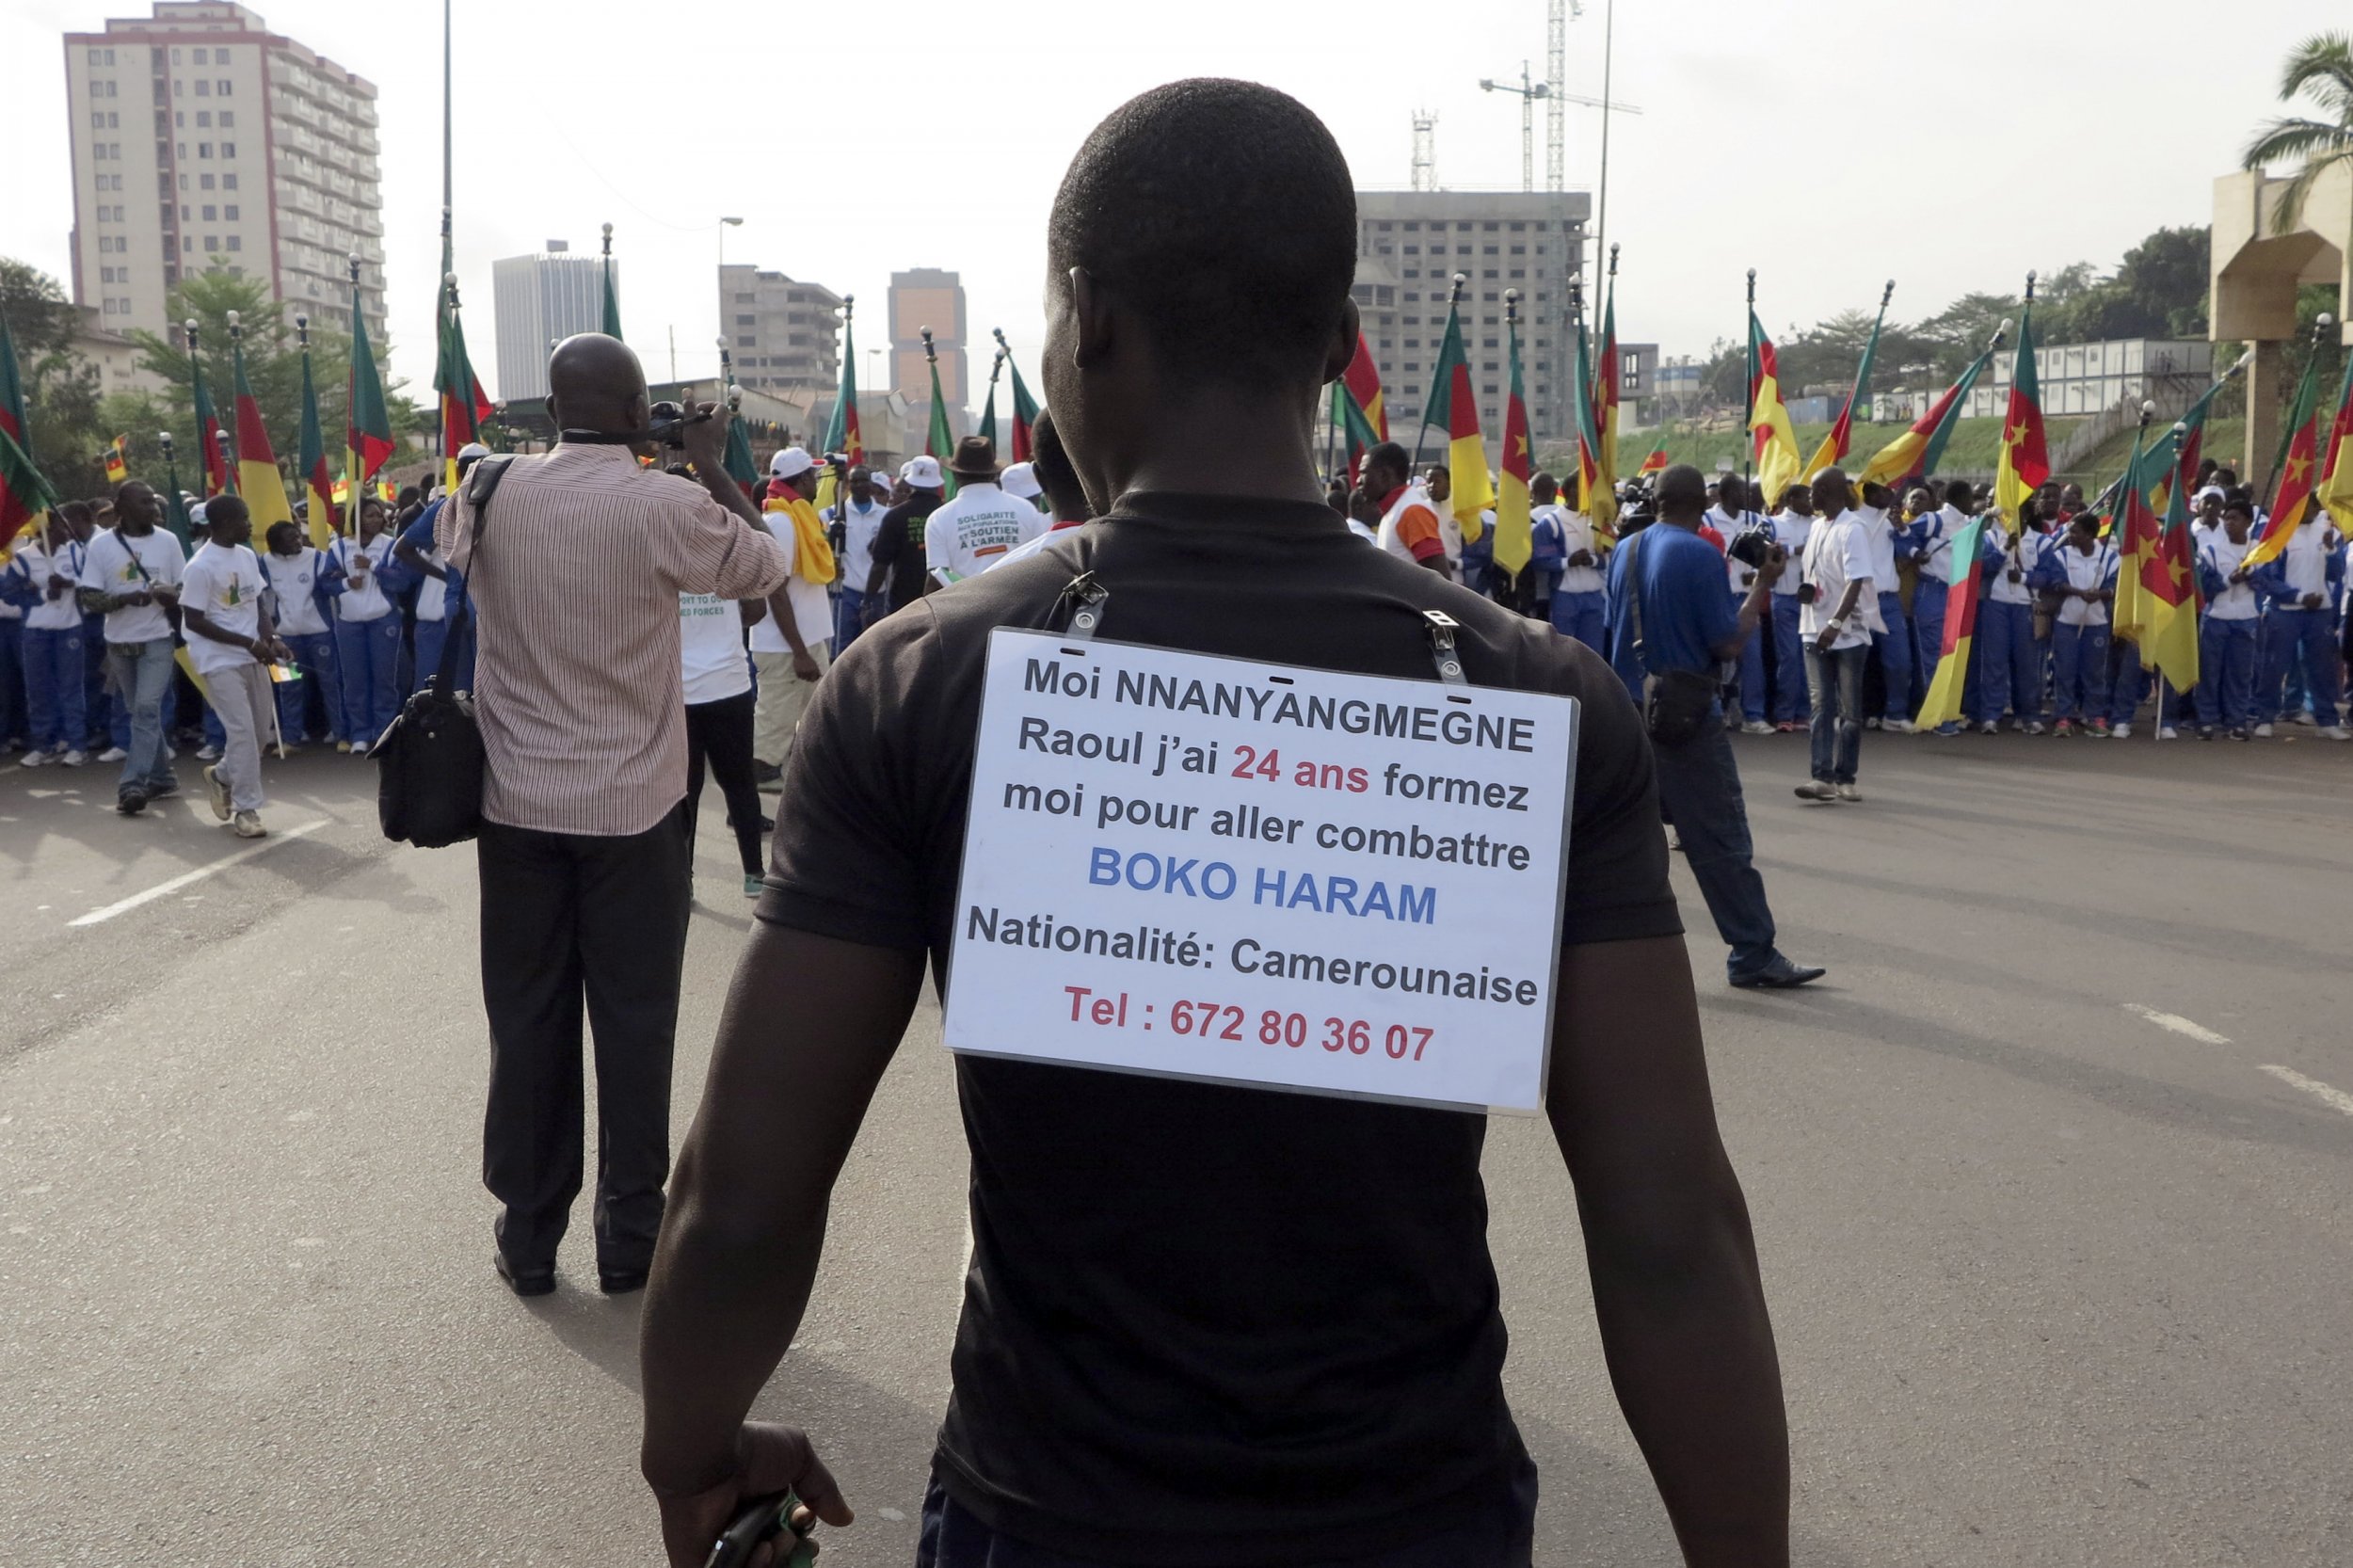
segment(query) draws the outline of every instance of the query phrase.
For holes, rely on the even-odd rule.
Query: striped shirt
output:
[[[729,600],[763,597],[782,587],[791,565],[790,552],[689,480],[640,469],[625,447],[561,445],[545,456],[516,459],[488,508],[479,566],[470,558],[473,508],[464,501],[440,508],[435,546],[465,576],[479,632],[475,702],[488,764],[482,809],[488,821],[563,835],[626,836],[650,830],[684,797],[687,768],[678,595],[712,594]]]

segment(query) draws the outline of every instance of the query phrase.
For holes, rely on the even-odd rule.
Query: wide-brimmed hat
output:
[[[989,482],[997,480],[1000,474],[994,440],[986,437],[975,436],[963,439],[959,443],[951,465],[951,471],[958,479]]]

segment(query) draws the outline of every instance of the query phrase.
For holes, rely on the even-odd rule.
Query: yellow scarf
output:
[[[783,512],[792,519],[795,548],[794,574],[817,585],[829,584],[835,580],[838,570],[835,555],[815,506],[807,500],[795,495],[788,499],[771,498],[764,505],[768,513]]]

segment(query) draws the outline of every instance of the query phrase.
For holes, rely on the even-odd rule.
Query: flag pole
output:
[[[1327,400],[1327,432],[1325,475],[1327,488],[1337,475],[1338,424],[1342,416],[1340,394],[1345,390],[1344,381],[1336,381],[1332,384],[1331,395]]]
[[[2119,503],[2127,517],[2136,492],[2137,467],[2143,454],[2145,434],[2153,418],[2155,408],[2154,400],[2144,400],[2135,434],[2131,454],[2122,477]],[[2154,721],[2152,726],[2153,740],[2160,735],[2166,725],[2166,679],[2161,667],[2156,673]],[[2136,615],[2140,587],[2135,586]],[[2137,634],[2133,641],[2137,654],[2140,642]],[[2125,544],[2131,545],[2128,523]],[[2140,567],[2136,556],[2134,568],[2137,574]]]
[[[235,409],[236,389],[244,380],[241,342],[242,331],[240,312],[232,311],[225,313],[232,350],[232,378],[231,389],[232,417],[222,424],[224,473],[233,479],[241,479]],[[232,488],[242,488],[237,484]]]
[[[1743,408],[1741,419],[1742,472],[1744,490],[1751,481],[1751,469],[1753,454],[1753,436],[1754,400],[1757,378],[1755,300],[1756,268],[1747,271],[1747,307],[1749,319],[1745,325],[1744,338],[1747,344],[1745,359],[1747,373],[1742,392]]]

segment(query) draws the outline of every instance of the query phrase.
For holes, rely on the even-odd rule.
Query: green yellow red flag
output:
[[[1981,517],[1969,522],[1954,539],[1949,553],[1950,577],[1942,638],[1936,665],[1916,725],[1922,728],[1932,728],[1961,718],[1977,616],[1982,578],[1979,556],[1987,521]]]
[[[254,538],[264,541],[269,528],[280,522],[292,521],[293,513],[242,355],[241,335],[232,327],[232,343],[238,490],[247,502]]]
[[[1531,469],[1530,433],[1523,386],[1515,294],[1507,296],[1508,398],[1503,433],[1500,484],[1495,504],[1496,528],[1492,553],[1496,566],[1515,578],[1532,556],[1532,525],[1529,483]]]
[[[824,454],[843,454],[853,465],[866,462],[859,417],[857,386],[855,374],[854,296],[845,297],[840,374],[835,406],[824,442]]]
[[[1792,423],[1780,388],[1776,349],[1761,326],[1752,301],[1749,315],[1749,405],[1748,426],[1752,440],[1752,456],[1757,479],[1769,502],[1776,504],[1787,486],[1798,477],[1802,465]],[[1752,300],[1754,276],[1751,274]]]
[[[2035,344],[2031,324],[2034,280],[2030,273],[2021,321],[1994,486],[1995,504],[2008,519],[2019,520],[2025,501],[2035,493],[2050,476],[2043,416],[2040,403]]]
[[[1367,424],[1374,434],[1375,442],[1389,440],[1388,423],[1385,416],[1385,402],[1380,375],[1369,343],[1360,330],[1354,356],[1343,375],[1342,382]]]
[[[1801,477],[1810,480],[1830,467],[1843,464],[1851,450],[1852,425],[1858,410],[1866,399],[1877,349],[1895,283],[1892,279],[1886,283],[1874,326],[1860,360],[1850,392],[1825,440],[1801,470]],[[1780,498],[1768,491],[1768,508],[1779,510]]]
[[[2140,455],[2123,492],[2119,590],[2113,615],[2115,634],[2138,646],[2143,667],[2156,670],[2175,690],[2194,690],[2199,680],[2198,599],[2190,541],[2187,488],[2172,481],[2182,443],[2177,433]],[[2153,509],[2151,500],[2161,488],[2167,501],[2162,516]]]
[[[235,492],[236,477],[229,463],[226,438],[216,411],[204,384],[198,338],[191,323],[187,344],[191,374],[191,399],[199,437],[200,483],[206,496]]]
[[[297,459],[297,475],[304,488],[307,534],[313,548],[324,549],[332,541],[338,498],[326,456],[306,329],[301,337],[302,400]]]
[[[112,440],[103,455],[104,470],[106,482],[110,485],[120,484],[127,476],[127,435],[119,435]]]
[[[2250,569],[2277,558],[2300,528],[2320,508],[2319,489],[2324,477],[2321,447],[2323,412],[2317,407],[2318,355],[2309,357],[2290,407],[2283,438],[2284,450],[2278,467],[2278,479],[2268,523],[2243,564]]]
[[[2353,531],[2353,356],[2348,356],[2335,413],[2320,455],[2326,464],[2325,476],[2317,492],[2320,502],[2341,527]]]
[[[353,325],[347,406],[345,476],[352,481],[350,509],[353,531],[357,532],[357,509],[366,483],[393,454],[394,443],[381,383],[367,333],[362,297],[355,261],[351,312]]]
[[[1464,286],[1459,277],[1451,295],[1445,334],[1433,372],[1432,389],[1423,420],[1423,426],[1437,425],[1449,434],[1449,504],[1467,543],[1475,542],[1484,531],[1481,514],[1494,505],[1495,495],[1487,465],[1472,376],[1460,323],[1460,301]]]
[[[1599,355],[1593,373],[1592,415],[1595,439],[1586,511],[1599,538],[1614,539],[1619,508],[1616,491],[1621,372],[1614,310],[1614,283],[1618,247],[1611,247],[1609,290],[1604,311]]]
[[[1991,345],[1963,371],[1959,378],[1905,431],[1873,456],[1855,477],[1858,484],[1874,483],[1891,487],[1907,478],[1932,473],[1958,424],[1968,395],[1991,360],[1994,348]]]

